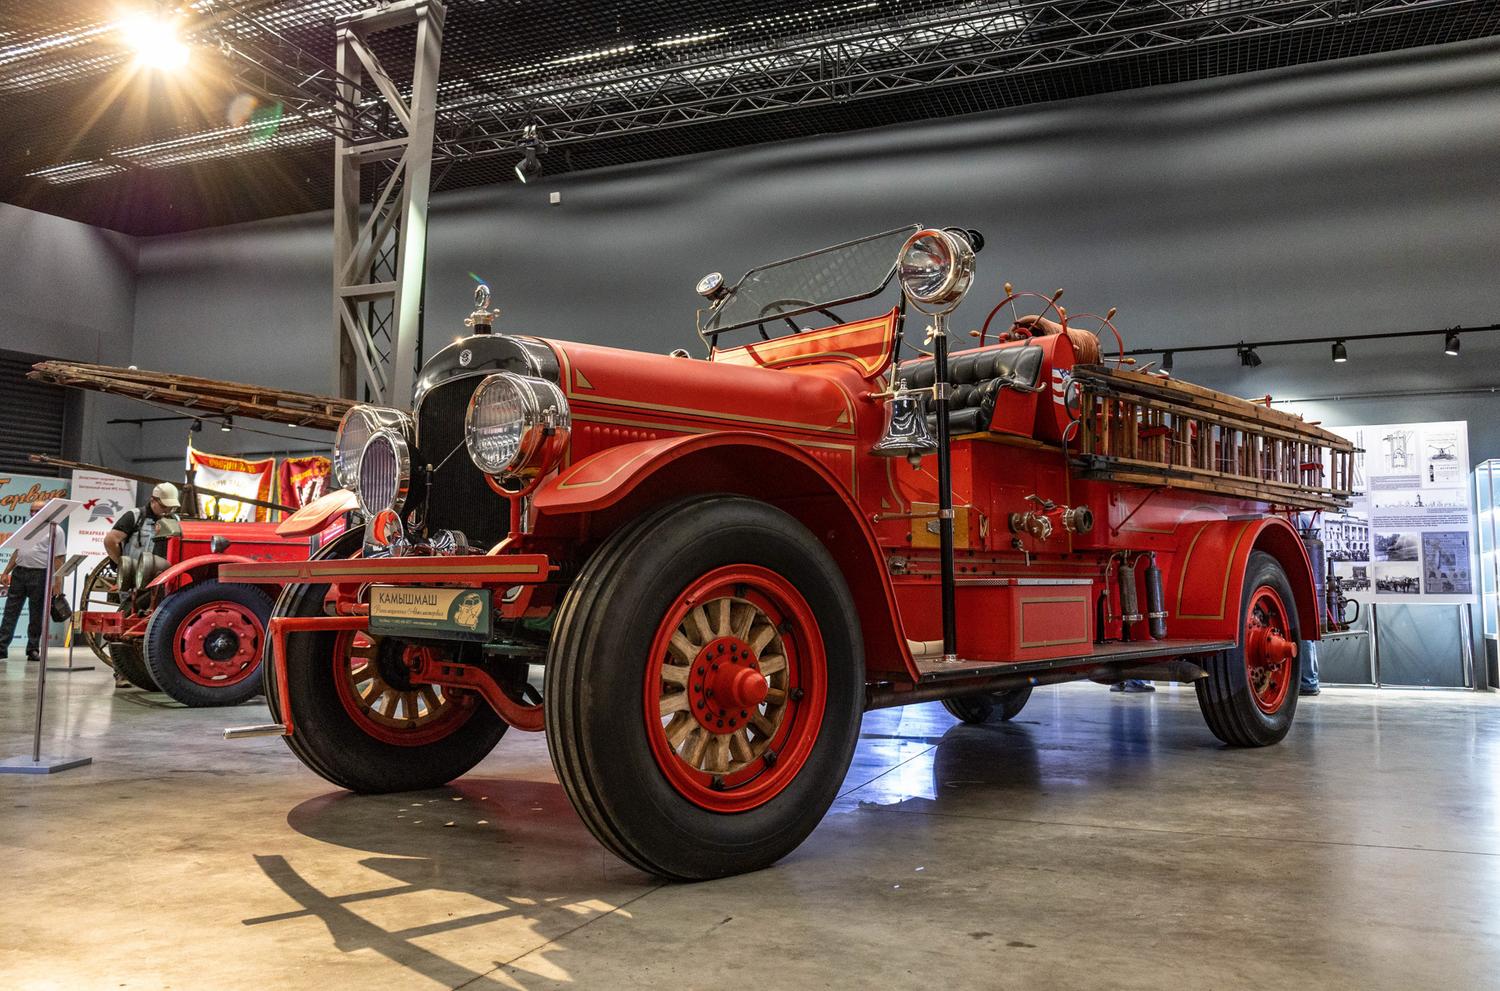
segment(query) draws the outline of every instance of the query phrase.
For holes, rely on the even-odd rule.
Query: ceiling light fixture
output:
[[[1172,372],[1174,355],[1173,351],[1167,351],[1163,353],[1161,364],[1161,371]]]
[[[232,429],[232,417],[226,416],[221,423],[220,428],[221,432],[230,432]]]
[[[1347,350],[1343,340],[1336,340],[1331,347],[1332,362],[1337,363],[1345,363],[1348,359]]]
[[[1262,364],[1262,360],[1257,353],[1253,346],[1241,345],[1237,350],[1242,367],[1257,367]]]
[[[182,69],[189,60],[189,48],[177,35],[177,22],[152,14],[140,11],[128,15],[119,22],[118,29],[126,44],[136,52],[135,60],[138,65],[160,71],[174,71]]]
[[[1446,335],[1444,353],[1449,356],[1458,356],[1460,352],[1460,345],[1459,334],[1456,332],[1450,332]]]
[[[518,144],[523,154],[523,158],[515,167],[515,175],[524,184],[541,174],[542,170],[538,155],[547,151],[547,145],[538,137],[537,126],[533,124],[525,126]]]

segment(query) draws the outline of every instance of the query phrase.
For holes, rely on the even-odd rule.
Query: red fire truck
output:
[[[472,769],[510,728],[544,732],[562,785],[594,836],[629,863],[667,878],[702,879],[765,867],[797,846],[829,808],[851,759],[864,710],[939,699],[964,720],[1014,716],[1034,686],[1073,680],[1171,679],[1193,683],[1210,731],[1231,746],[1272,745],[1287,733],[1297,704],[1298,641],[1320,635],[1313,574],[1292,514],[1347,505],[1351,446],[1336,435],[1279,411],[1131,366],[1110,318],[1067,314],[1057,299],[1004,291],[974,336],[950,336],[949,314],[975,285],[976,232],[909,226],[753,269],[731,287],[715,273],[698,284],[706,358],[649,354],[495,330],[486,289],[468,323],[472,331],[425,363],[410,411],[359,405],[343,419],[334,456],[340,483],[355,491],[369,521],[305,562],[224,566],[223,580],[286,584],[272,620],[266,682],[274,723],[226,734],[278,733],[312,770],[357,793],[435,787]],[[290,535],[322,526],[316,511],[282,527]]]
[[[153,547],[124,556],[119,566],[107,558],[86,577],[80,599],[79,628],[90,648],[135,686],[164,693],[192,707],[239,704],[261,691],[259,672],[272,599],[261,586],[217,581],[218,566],[230,562],[307,560],[311,538],[280,536],[274,523],[233,523],[187,519],[160,521]]]

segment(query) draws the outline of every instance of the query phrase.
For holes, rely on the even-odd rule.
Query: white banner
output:
[[[135,508],[137,485],[135,481],[104,473],[76,469],[73,473],[71,497],[83,504],[69,517],[67,553],[95,557],[104,555],[103,539],[121,515]]]
[[[1328,556],[1349,597],[1368,602],[1411,603],[1463,603],[1475,601],[1477,591],[1474,573],[1474,516],[1471,499],[1466,421],[1329,427],[1364,450],[1355,456],[1354,480],[1355,501],[1348,513],[1323,516],[1323,538]]]

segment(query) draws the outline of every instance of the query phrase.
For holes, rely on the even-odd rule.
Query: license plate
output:
[[[370,588],[370,632],[383,635],[453,639],[488,640],[492,630],[491,596],[487,591],[468,588],[439,588],[375,585]]]

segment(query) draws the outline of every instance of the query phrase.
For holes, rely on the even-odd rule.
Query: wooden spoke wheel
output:
[[[717,569],[692,583],[680,594],[660,625],[646,679],[646,714],[652,750],[664,774],[683,795],[702,807],[721,812],[743,811],[769,800],[797,774],[816,740],[825,697],[823,641],[815,619],[802,595],[784,577],[750,565]]]
[[[738,497],[710,495],[667,506],[614,534],[593,553],[559,604],[548,655],[543,700],[549,753],[566,792],[590,831],[621,858],[650,873],[687,881],[764,868],[795,848],[828,810],[849,767],[863,709],[864,670],[859,622],[841,573],[821,542],[798,521],[770,505]]]
[[[118,566],[107,557],[94,567],[85,578],[80,593],[76,613],[106,611],[118,607]],[[106,664],[113,667],[114,663],[108,648],[110,642],[102,633],[80,631],[85,642],[95,655]]]
[[[338,636],[332,656],[339,698],[349,716],[374,738],[396,746],[422,746],[444,737],[467,716],[470,697],[459,703],[439,685],[413,684],[407,675],[425,653],[430,654],[435,648],[393,642],[362,632],[345,631]]]

